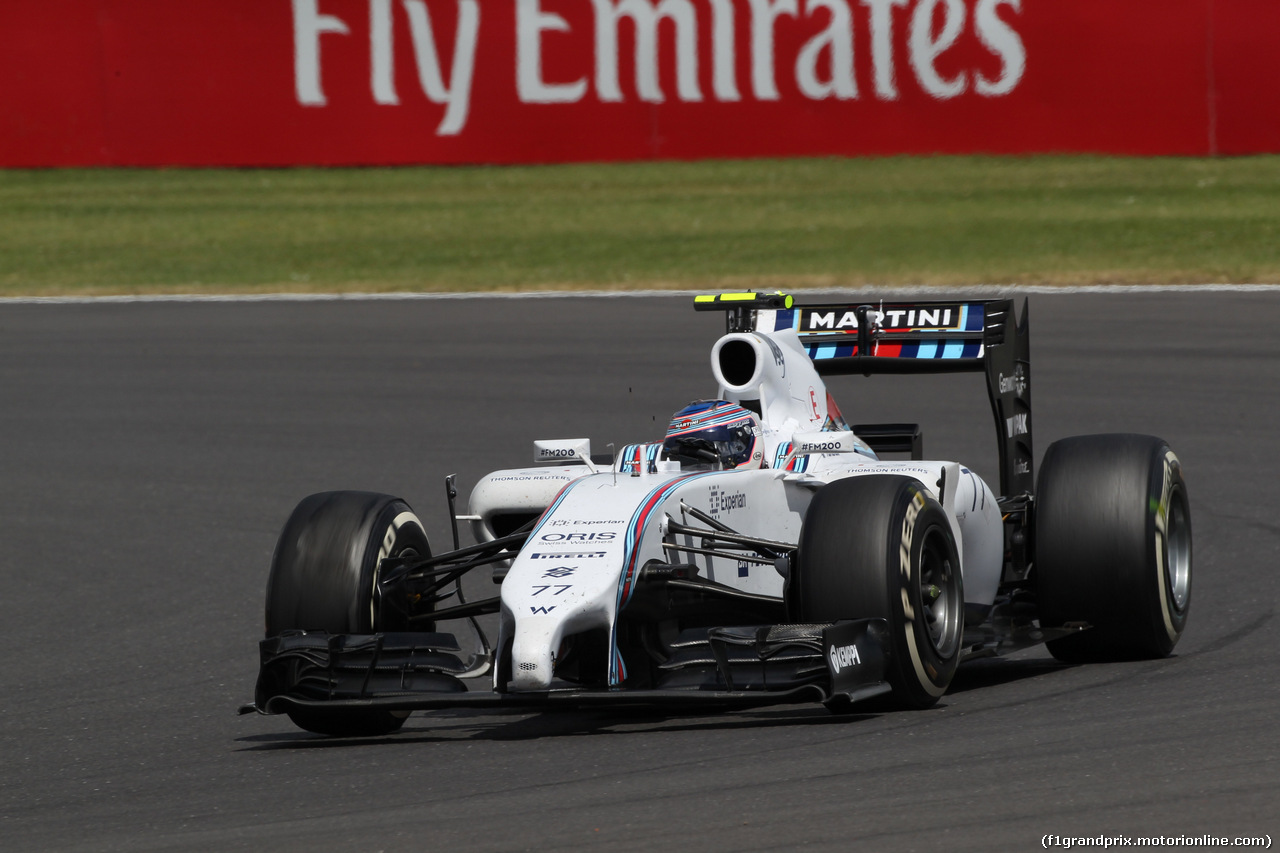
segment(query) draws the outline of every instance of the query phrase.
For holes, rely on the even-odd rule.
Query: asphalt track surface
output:
[[[597,447],[658,436],[671,410],[714,391],[707,364],[720,318],[691,312],[688,298],[224,304],[0,305],[0,603],[0,684],[0,846],[5,850],[792,850],[1027,850],[1045,836],[1274,836],[1280,828],[1280,769],[1276,734],[1280,647],[1276,462],[1280,455],[1280,294],[1171,293],[1032,297],[1034,421],[1038,451],[1060,436],[1101,431],[1144,431],[1166,437],[1183,460],[1193,506],[1195,567],[1190,625],[1173,658],[1148,662],[1062,667],[1041,650],[969,666],[936,710],[833,717],[819,707],[795,706],[713,715],[416,713],[399,735],[371,740],[327,740],[296,731],[285,718],[235,715],[252,694],[266,571],[279,527],[301,496],[330,488],[363,488],[400,494],[417,508],[437,544],[448,541],[441,477],[457,471],[463,495],[485,471],[527,464],[533,438],[591,436]],[[980,376],[836,379],[831,385],[852,420],[920,421],[929,457],[963,459],[995,481],[994,427]]]

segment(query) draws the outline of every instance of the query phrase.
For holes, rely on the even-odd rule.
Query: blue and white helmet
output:
[[[672,417],[663,445],[663,457],[697,465],[715,464],[724,469],[757,468],[763,465],[762,431],[760,421],[754,413],[737,404],[721,400],[703,400],[691,403],[681,409]]]

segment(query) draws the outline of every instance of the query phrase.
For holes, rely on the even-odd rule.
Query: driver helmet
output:
[[[763,463],[762,431],[759,418],[752,412],[736,403],[720,400],[703,400],[690,403],[681,409],[672,417],[663,445],[663,457],[699,464],[718,464],[722,469],[759,468]]]

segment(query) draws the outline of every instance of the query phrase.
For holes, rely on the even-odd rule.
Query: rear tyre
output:
[[[789,611],[802,622],[824,622],[842,619],[884,618],[889,629],[888,679],[893,689],[892,702],[902,707],[920,709],[933,706],[949,687],[959,660],[963,630],[963,586],[957,547],[945,511],[916,479],[902,476],[867,476],[835,481],[818,492],[810,504],[801,533],[794,570],[787,591]]]
[[[1040,471],[1036,499],[1034,570],[1041,625],[1048,628],[1079,621],[1093,626],[1081,633],[1047,643],[1051,654],[1066,662],[1086,662],[1167,657],[1185,629],[1191,596],[1192,532],[1188,494],[1178,459],[1163,440],[1145,435],[1111,434],[1073,437],[1056,442],[1047,449]]]
[[[420,521],[404,501],[385,495],[367,492],[339,491],[314,494],[302,500],[283,527],[273,558],[267,589],[265,621],[268,638],[292,629],[323,631],[334,634],[364,634],[408,628],[392,608],[383,608],[377,594],[378,569],[382,558],[398,556],[430,556],[429,542]],[[305,730],[332,736],[361,736],[386,734],[401,728],[408,714],[377,709],[361,710],[297,709],[287,712],[292,721]]]

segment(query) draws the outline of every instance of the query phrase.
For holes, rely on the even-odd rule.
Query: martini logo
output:
[[[962,313],[960,304],[912,306],[905,305],[876,308],[868,306],[868,322],[879,316],[879,328],[886,332],[899,332],[958,329]],[[851,308],[818,308],[802,310],[800,331],[804,333],[839,332],[856,333],[859,327],[856,309]]]

